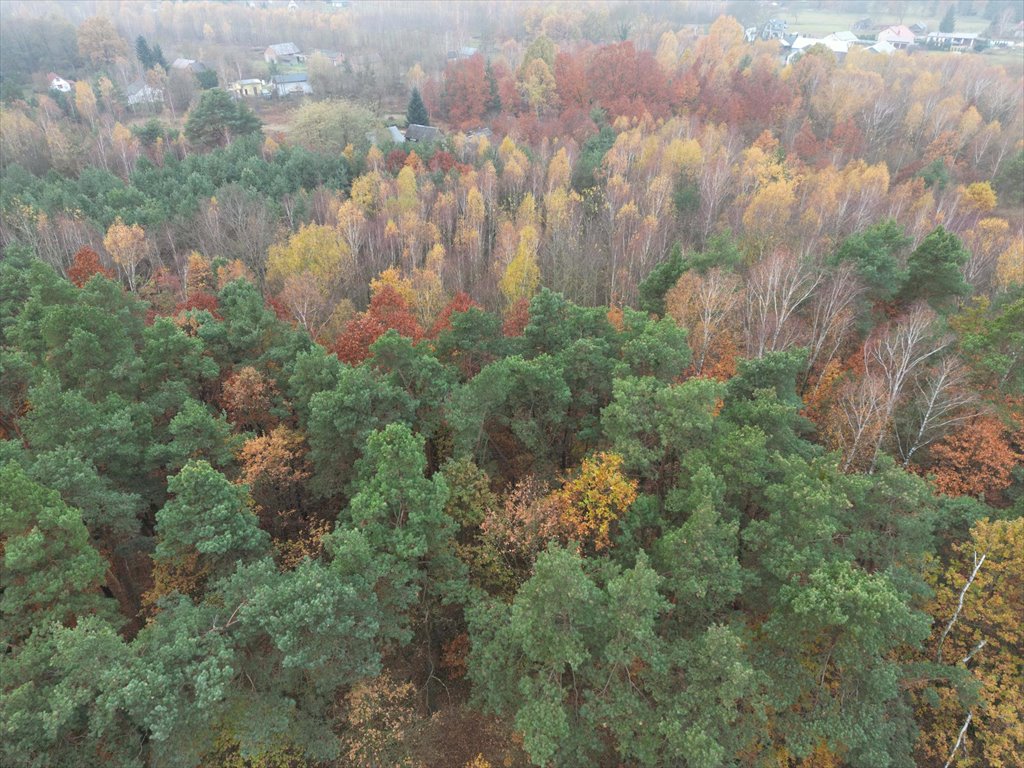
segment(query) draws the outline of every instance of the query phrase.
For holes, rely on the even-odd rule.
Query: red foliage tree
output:
[[[502,328],[503,334],[507,337],[515,337],[522,336],[529,321],[529,303],[524,297],[515,302],[508,310],[505,315]]]
[[[563,113],[575,110],[586,112],[590,109],[590,92],[587,80],[585,66],[581,56],[565,52],[561,52],[556,55],[554,66],[554,75],[561,109]]]
[[[432,171],[440,171],[447,174],[456,164],[456,160],[452,154],[443,150],[439,150],[431,157],[428,168]]]
[[[593,53],[586,67],[586,81],[590,87],[592,99],[600,104],[612,118],[622,115],[633,117],[642,116],[645,112],[656,118],[668,117],[671,106],[671,91],[664,73],[651,53],[645,51],[637,52],[631,40],[626,42],[598,47]]]
[[[405,164],[408,154],[404,150],[398,149],[394,149],[385,157],[385,166],[389,173],[397,174]]]
[[[333,350],[343,362],[355,365],[369,357],[369,347],[382,335],[392,328],[402,335],[417,340],[422,336],[422,331],[406,300],[391,286],[384,286],[376,292],[372,298],[368,309],[349,322],[345,329],[335,342]]]
[[[464,128],[479,124],[483,120],[490,94],[489,84],[486,77],[484,59],[480,54],[449,64],[445,72],[442,96],[442,109],[449,122],[457,127]]]
[[[502,112],[513,114],[517,113],[521,105],[521,97],[517,86],[515,74],[504,62],[500,61],[492,64],[492,72],[497,88]]]
[[[459,313],[468,311],[471,307],[480,307],[467,293],[460,291],[453,298],[441,311],[433,324],[425,335],[428,338],[434,339],[444,331],[451,329],[451,317],[453,313]]]
[[[204,291],[192,294],[186,301],[180,302],[175,306],[175,314],[185,311],[192,310],[204,310],[208,311],[216,318],[220,319],[218,312],[218,302],[216,296]]]
[[[68,279],[76,286],[81,288],[95,275],[99,274],[109,279],[113,280],[115,276],[113,271],[103,267],[98,254],[90,247],[86,245],[81,247],[74,256],[72,265],[68,272]]]

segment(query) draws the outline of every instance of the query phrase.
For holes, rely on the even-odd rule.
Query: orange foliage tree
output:
[[[997,503],[1005,489],[1010,486],[1012,470],[1024,461],[1024,454],[1019,453],[1011,444],[1007,430],[1001,422],[991,417],[981,417],[972,423],[949,435],[931,449],[931,465],[928,471],[934,474],[937,488],[948,495],[983,497],[990,503]]]
[[[68,271],[68,279],[76,286],[81,288],[95,275],[99,274],[112,280],[116,277],[113,271],[103,266],[96,251],[87,245],[81,247],[74,255],[72,265]]]
[[[344,331],[335,342],[334,351],[343,362],[356,365],[369,357],[369,347],[388,330],[396,330],[399,334],[418,341],[422,335],[422,331],[406,299],[391,285],[383,285],[374,295],[367,310],[349,322]]]

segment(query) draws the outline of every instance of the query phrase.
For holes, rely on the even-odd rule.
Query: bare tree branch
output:
[[[961,746],[964,740],[968,728],[973,718],[973,712],[969,711],[962,727],[960,731],[956,742],[951,752],[949,757],[944,766],[944,768],[949,768],[955,756],[957,751]]]
[[[952,617],[940,637],[937,652],[937,662],[942,664],[942,647],[946,638],[952,629],[958,619],[963,607],[966,594],[977,575],[981,566],[987,557],[987,553],[982,555],[979,560],[975,551],[974,556],[974,567],[970,576],[960,593],[957,607]]]

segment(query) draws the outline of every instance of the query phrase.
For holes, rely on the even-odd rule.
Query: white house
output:
[[[905,49],[914,45],[916,40],[914,32],[908,27],[904,25],[897,25],[895,26],[890,26],[878,33],[877,40],[887,42],[894,46],[897,49]]]
[[[791,64],[797,59],[809,48],[816,45],[820,45],[826,47],[835,55],[838,60],[842,61],[848,52],[849,48],[848,44],[831,36],[824,38],[817,38],[798,36],[789,43],[783,42],[783,53],[785,65]]]
[[[878,54],[891,55],[897,50],[892,44],[886,41],[879,41],[874,44],[866,48],[865,51]]]
[[[51,72],[52,73],[48,73],[47,78],[50,90],[57,91],[63,93],[69,93],[72,89],[72,84],[56,74]]]
[[[975,33],[952,33],[932,32],[927,35],[926,40],[926,44],[933,47],[944,48],[952,50],[972,50],[979,39],[979,35]]]
[[[125,91],[127,103],[133,106],[143,104],[153,104],[164,101],[162,89],[154,88],[149,85],[140,79],[133,82],[126,87]]]

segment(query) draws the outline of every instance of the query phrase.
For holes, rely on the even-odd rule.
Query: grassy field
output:
[[[987,63],[995,65],[1002,65],[1010,75],[1017,77],[1024,77],[1024,48],[1014,48],[1010,49],[990,49],[983,52],[978,55],[983,57]]]
[[[818,9],[809,4],[797,3],[777,12],[777,17],[788,22],[789,31],[812,35],[823,35],[834,32],[850,30],[853,24],[865,17],[870,17],[874,25],[895,25],[901,23],[898,15],[890,12],[856,13],[845,13]],[[902,23],[908,26],[918,22],[926,24],[930,30],[937,30],[941,19],[941,14],[933,17],[928,14],[931,3],[908,3],[906,11],[903,15]],[[979,16],[957,16],[955,31],[970,33],[981,33],[989,26],[989,20]]]

